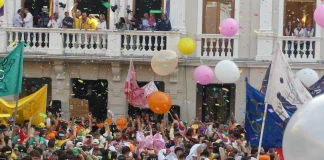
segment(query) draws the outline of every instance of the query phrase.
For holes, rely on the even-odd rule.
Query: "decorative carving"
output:
[[[63,61],[54,61],[54,68],[56,72],[56,79],[59,80],[64,80],[65,78],[64,73],[63,75],[64,71],[64,68]]]
[[[112,65],[112,69],[113,81],[117,82],[121,81],[120,65],[120,63],[118,62],[113,62]]]
[[[179,69],[177,67],[170,75],[170,82],[173,83],[178,83],[178,73]]]

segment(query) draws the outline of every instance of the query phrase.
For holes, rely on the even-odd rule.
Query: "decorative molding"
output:
[[[54,61],[54,68],[56,72],[56,79],[59,80],[64,80],[65,78],[64,74],[63,76],[64,71],[64,67],[63,63],[64,65],[63,61]]]
[[[113,62],[112,65],[112,71],[113,79],[112,80],[116,82],[117,82],[121,81],[121,77],[120,66],[120,62]]]
[[[178,83],[178,78],[179,74],[177,73],[179,73],[179,69],[177,67],[170,75],[170,82],[173,83]]]

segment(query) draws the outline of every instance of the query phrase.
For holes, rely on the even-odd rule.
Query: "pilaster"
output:
[[[169,16],[172,26],[173,30],[177,30],[181,32],[186,32],[185,23],[185,18],[186,0],[170,0],[170,18]]]
[[[113,62],[112,65],[112,69],[113,81],[117,82],[121,81],[121,77],[120,66],[120,62]]]

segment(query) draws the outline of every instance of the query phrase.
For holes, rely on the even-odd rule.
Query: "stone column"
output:
[[[172,27],[172,30],[178,30],[182,32],[186,32],[185,23],[185,16],[186,0],[170,0],[170,17],[167,17],[170,19]]]
[[[273,13],[272,8],[273,4],[273,0],[262,0],[264,1],[260,1],[260,15],[259,13],[260,21],[260,27],[258,31],[258,43],[256,60],[271,60],[272,52],[273,52],[274,36],[273,28],[272,23],[272,15]]]

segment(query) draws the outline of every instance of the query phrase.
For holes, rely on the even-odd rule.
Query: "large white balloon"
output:
[[[239,79],[240,75],[238,66],[233,62],[229,60],[222,60],[216,65],[215,70],[215,75],[217,79],[223,83],[233,83],[237,81]]]
[[[322,95],[317,97],[297,110],[289,121],[284,133],[283,145],[283,149],[285,160],[315,160],[324,159],[324,135],[323,137],[324,129],[323,125],[324,119],[324,111],[323,107],[324,101],[324,95]]]
[[[177,68],[178,62],[178,57],[176,53],[176,52],[168,50],[162,50],[156,53],[155,53],[151,60],[151,66],[154,72],[159,75],[161,76],[165,76],[170,74]]]
[[[316,71],[313,70],[308,68],[306,68],[301,70],[296,73],[297,78],[301,80],[300,81],[306,86],[309,87],[311,86],[319,80],[319,77]]]

